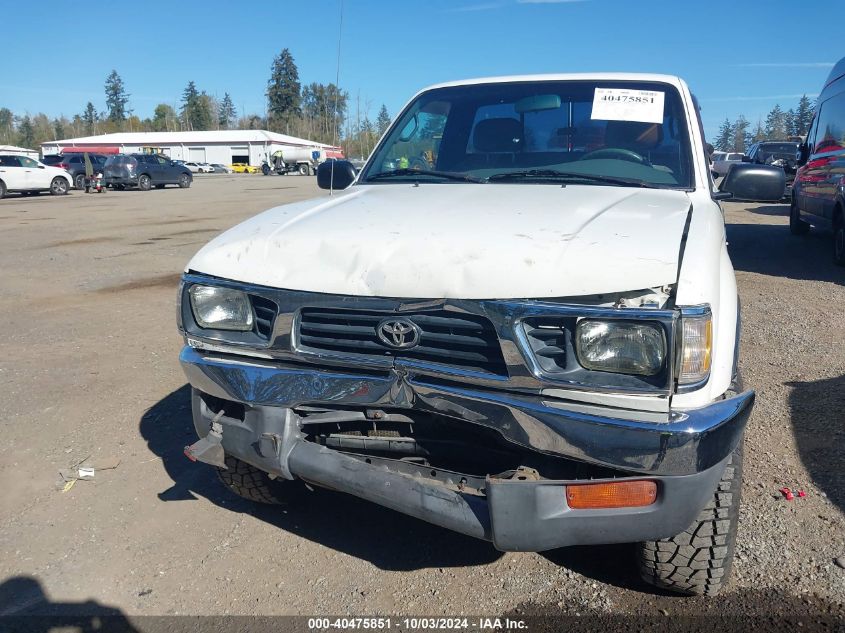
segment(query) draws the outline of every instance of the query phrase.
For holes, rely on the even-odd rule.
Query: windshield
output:
[[[454,86],[426,91],[407,107],[373,155],[358,182],[397,183],[411,180],[442,183],[563,182],[678,188],[692,188],[693,171],[686,120],[680,96],[675,88],[663,83],[596,81],[537,81]]]

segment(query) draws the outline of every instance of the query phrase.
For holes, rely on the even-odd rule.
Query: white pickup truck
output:
[[[743,435],[755,394],[741,389],[738,377],[739,307],[719,199],[749,188],[751,179],[781,176],[738,169],[719,193],[713,190],[696,102],[684,82],[675,77],[640,73],[503,77],[442,84],[422,90],[407,104],[359,173],[346,161],[328,161],[318,169],[318,183],[334,195],[271,209],[216,237],[189,262],[182,280],[178,313],[185,346],[179,359],[192,386],[194,423],[200,440],[186,448],[187,457],[215,465],[223,482],[236,493],[256,501],[281,502],[296,479],[353,495],[489,542],[502,551],[540,551],[572,545],[637,542],[642,577],[657,586],[687,594],[714,594],[726,583],[732,560],[740,499]]]

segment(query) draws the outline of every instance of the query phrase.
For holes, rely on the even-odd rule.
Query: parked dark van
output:
[[[845,266],[845,57],[833,68],[817,101],[816,111],[805,142],[800,146],[798,161],[799,167],[793,184],[790,217],[790,231],[797,235],[806,233],[811,226],[833,229],[833,260],[839,265]]]
[[[108,158],[103,171],[105,184],[116,189],[124,189],[128,187],[136,187],[145,191],[153,187],[162,188],[168,184],[177,185],[181,188],[189,188],[192,182],[192,174],[188,168],[171,160],[166,156],[158,154],[119,154]]]

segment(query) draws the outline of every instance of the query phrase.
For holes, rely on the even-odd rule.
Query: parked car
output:
[[[799,143],[794,141],[762,141],[752,145],[747,153],[746,161],[755,164],[779,166],[784,170],[787,187],[791,187],[796,173],[797,167]]]
[[[790,229],[793,234],[800,235],[807,233],[811,226],[833,230],[833,258],[836,264],[845,266],[845,57],[832,69],[818,98],[813,121],[808,131],[806,141],[800,145],[798,167],[791,194]]]
[[[70,173],[74,187],[79,190],[84,189],[85,177],[84,153],[69,153],[71,154],[53,155],[44,156],[44,164],[53,166],[62,169]],[[102,173],[103,168],[107,159],[106,155],[94,153],[88,153],[94,173]]]
[[[233,171],[231,167],[228,167],[222,164],[211,164],[215,173],[232,173]]]
[[[744,154],[739,152],[726,152],[718,159],[714,158],[711,168],[715,177],[724,177],[729,169],[734,164],[743,162]]]
[[[57,167],[49,166],[26,156],[13,154],[1,154],[0,159],[0,198],[11,192],[36,193],[47,191],[54,195],[62,195],[67,194],[73,182],[70,174],[65,170]]]
[[[736,282],[728,254],[719,196],[747,195],[754,178],[783,177],[777,168],[742,165],[718,195],[712,189],[698,109],[684,81],[664,75],[604,74],[512,77],[443,84],[421,91],[396,118],[359,174],[348,160],[327,161],[318,168],[318,184],[339,194],[271,209],[216,237],[189,262],[181,284],[178,317],[185,343],[180,359],[192,388],[193,418],[199,440],[185,450],[189,458],[213,464],[224,485],[251,501],[284,502],[294,479],[354,495],[438,525],[493,542],[502,551],[541,551],[573,545],[637,542],[642,577],[657,586],[688,594],[715,594],[728,581],[738,524],[744,430],[755,395],[742,389],[738,366],[739,317]],[[429,165],[403,168],[411,152]]]
[[[233,172],[238,173],[258,173],[260,170],[260,168],[249,165],[245,163],[233,163],[231,166]]]
[[[194,162],[189,161],[182,164],[189,169],[193,173],[209,173],[213,171],[212,167],[206,163],[202,163]]]
[[[106,185],[116,189],[124,189],[128,187],[137,187],[142,190],[148,190],[153,187],[162,188],[168,184],[174,184],[182,188],[189,188],[192,182],[192,173],[187,167],[176,163],[163,155],[151,154],[120,154],[108,158],[104,167],[104,179]]]

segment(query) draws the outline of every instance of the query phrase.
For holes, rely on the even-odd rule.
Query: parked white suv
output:
[[[684,81],[664,75],[595,74],[510,77],[441,84],[422,91],[403,109],[359,174],[348,161],[330,161],[318,167],[319,186],[336,190],[333,196],[273,208],[220,235],[200,251],[186,267],[180,291],[179,326],[186,342],[180,360],[193,389],[193,419],[200,440],[185,450],[189,458],[216,465],[221,480],[233,491],[255,501],[282,502],[295,479],[357,496],[450,529],[490,541],[502,551],[540,551],[573,545],[637,542],[641,575],[655,585],[688,594],[715,594],[728,579],[736,535],[742,472],[742,438],[755,394],[740,387],[737,365],[740,323],[737,290],[718,199],[730,194],[712,191],[698,109]],[[741,177],[735,193],[751,186]]]
[[[22,155],[2,154],[0,158],[0,198],[11,192],[22,192],[27,193],[47,191],[55,195],[66,195],[72,184],[72,177],[67,171],[54,167],[48,166],[31,158]]]

